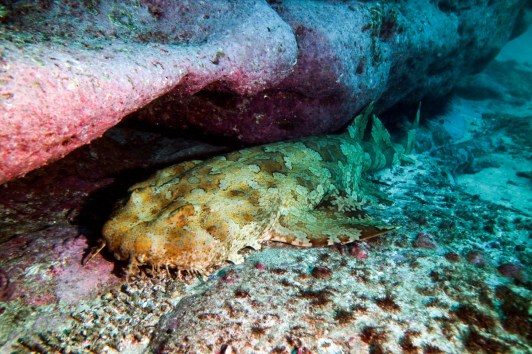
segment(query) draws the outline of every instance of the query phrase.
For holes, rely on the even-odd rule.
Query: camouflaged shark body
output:
[[[117,259],[129,260],[131,264],[151,264],[156,267],[167,266],[191,272],[208,273],[211,268],[228,260],[237,264],[244,259],[238,252],[248,246],[258,250],[264,240],[271,240],[285,242],[299,246],[322,246],[347,243],[385,233],[394,229],[357,216],[357,202],[365,190],[362,175],[366,172],[390,166],[403,156],[403,147],[391,143],[389,135],[379,120],[371,117],[369,110],[357,117],[347,133],[322,137],[313,137],[255,147],[212,158],[205,161],[189,161],[163,169],[149,179],[130,188],[131,195],[127,204],[108,221],[103,230],[104,242]],[[372,120],[370,135],[363,138],[368,120]]]

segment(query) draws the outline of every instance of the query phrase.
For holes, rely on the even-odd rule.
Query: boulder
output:
[[[144,1],[137,7],[137,1],[88,1],[83,3],[55,1],[13,4],[4,15],[0,84],[0,183],[4,182],[62,157],[74,149],[100,136],[127,115],[167,92],[178,88],[181,92],[191,95],[212,82],[221,81],[233,92],[240,94],[253,94],[278,83],[292,67],[296,59],[297,48],[294,36],[289,27],[264,1],[255,0],[211,1],[207,2],[185,1],[169,1]]]
[[[362,1],[326,1],[286,0],[270,2],[281,18],[290,25],[296,37],[299,51],[297,63],[290,74],[279,84],[256,95],[238,95],[218,85],[207,87],[196,94],[185,96],[171,93],[154,102],[139,113],[143,119],[176,127],[192,125],[212,134],[234,137],[246,143],[257,144],[315,134],[322,134],[338,130],[371,101],[376,101],[377,114],[399,102],[406,104],[447,95],[459,78],[481,70],[497,53],[512,35],[516,26],[522,26],[524,2],[498,0],[487,3],[473,0],[459,2],[445,0],[428,2],[417,0],[394,2]]]
[[[209,134],[226,136],[254,144],[335,131],[345,125],[361,108],[374,100],[381,111],[399,102],[412,102],[449,93],[458,78],[482,68],[512,35],[517,23],[521,29],[526,0],[461,1],[441,0],[430,1],[412,0],[394,2],[285,0],[281,1],[243,0],[197,2],[164,0],[67,2],[49,0],[36,2],[14,2],[0,9],[3,43],[0,72],[0,184],[62,156],[97,137],[130,113],[137,111],[137,118],[177,128],[193,126]]]

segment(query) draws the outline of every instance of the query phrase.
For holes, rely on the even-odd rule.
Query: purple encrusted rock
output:
[[[416,238],[414,242],[414,247],[417,248],[433,249],[437,248],[437,245],[433,238],[431,234],[421,232],[416,235]]]
[[[497,267],[497,269],[502,276],[509,278],[518,279],[522,279],[523,275],[523,267],[520,265],[516,263],[503,263]]]
[[[61,158],[74,149],[97,138],[127,115],[147,106],[136,117],[150,122],[178,128],[193,126],[206,133],[234,138],[246,143],[263,143],[338,130],[371,101],[376,101],[377,113],[399,102],[407,103],[448,94],[458,79],[483,67],[514,33],[515,24],[526,5],[526,0],[499,0],[487,2],[469,2],[463,6],[449,6],[441,1],[410,0],[398,2],[357,1],[309,1],[217,0],[202,2],[189,1],[149,0],[126,2],[113,0],[76,2],[52,1],[8,1],[1,18],[3,48],[0,63],[0,184]]]

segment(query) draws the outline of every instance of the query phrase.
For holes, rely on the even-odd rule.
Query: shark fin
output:
[[[298,246],[313,247],[323,247],[335,244],[344,244],[359,240],[367,239],[388,233],[399,228],[395,226],[384,225],[368,218],[359,218],[350,216],[346,213],[328,210],[314,210],[306,211],[294,210],[280,217],[279,221],[274,226],[267,238],[269,240],[287,243]]]
[[[412,153],[415,144],[416,138],[416,134],[417,130],[419,127],[420,117],[421,107],[421,103],[420,101],[418,108],[416,115],[416,116],[412,125],[411,129],[408,130],[407,135],[407,141],[405,147],[405,154],[407,155],[411,153]]]
[[[351,139],[354,139],[361,142],[364,138],[367,126],[370,121],[373,114],[374,102],[372,102],[358,115],[357,115],[347,128],[348,133]]]

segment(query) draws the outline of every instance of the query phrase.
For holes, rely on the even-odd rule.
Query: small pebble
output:
[[[365,248],[364,244],[359,243],[355,243],[351,249],[350,253],[351,253],[352,257],[353,255],[356,259],[360,260],[367,259],[369,255],[368,254],[366,247]]]
[[[460,260],[460,256],[455,252],[449,252],[445,254],[445,258],[449,261],[452,262],[456,262]]]
[[[472,264],[480,267],[485,266],[487,262],[486,257],[484,253],[478,250],[473,250],[468,253],[467,252],[466,259]]]
[[[326,267],[316,266],[318,267],[314,267],[311,272],[312,276],[318,279],[326,279],[331,277],[332,275],[332,270]]]
[[[259,270],[265,270],[268,268],[262,263],[258,262],[255,264],[255,268]]]
[[[497,269],[502,276],[514,279],[521,279],[523,276],[523,268],[521,265],[513,263],[503,263],[497,267]]]
[[[418,233],[414,242],[414,247],[417,248],[434,249],[437,247],[432,235],[426,233],[420,232],[422,233]]]

